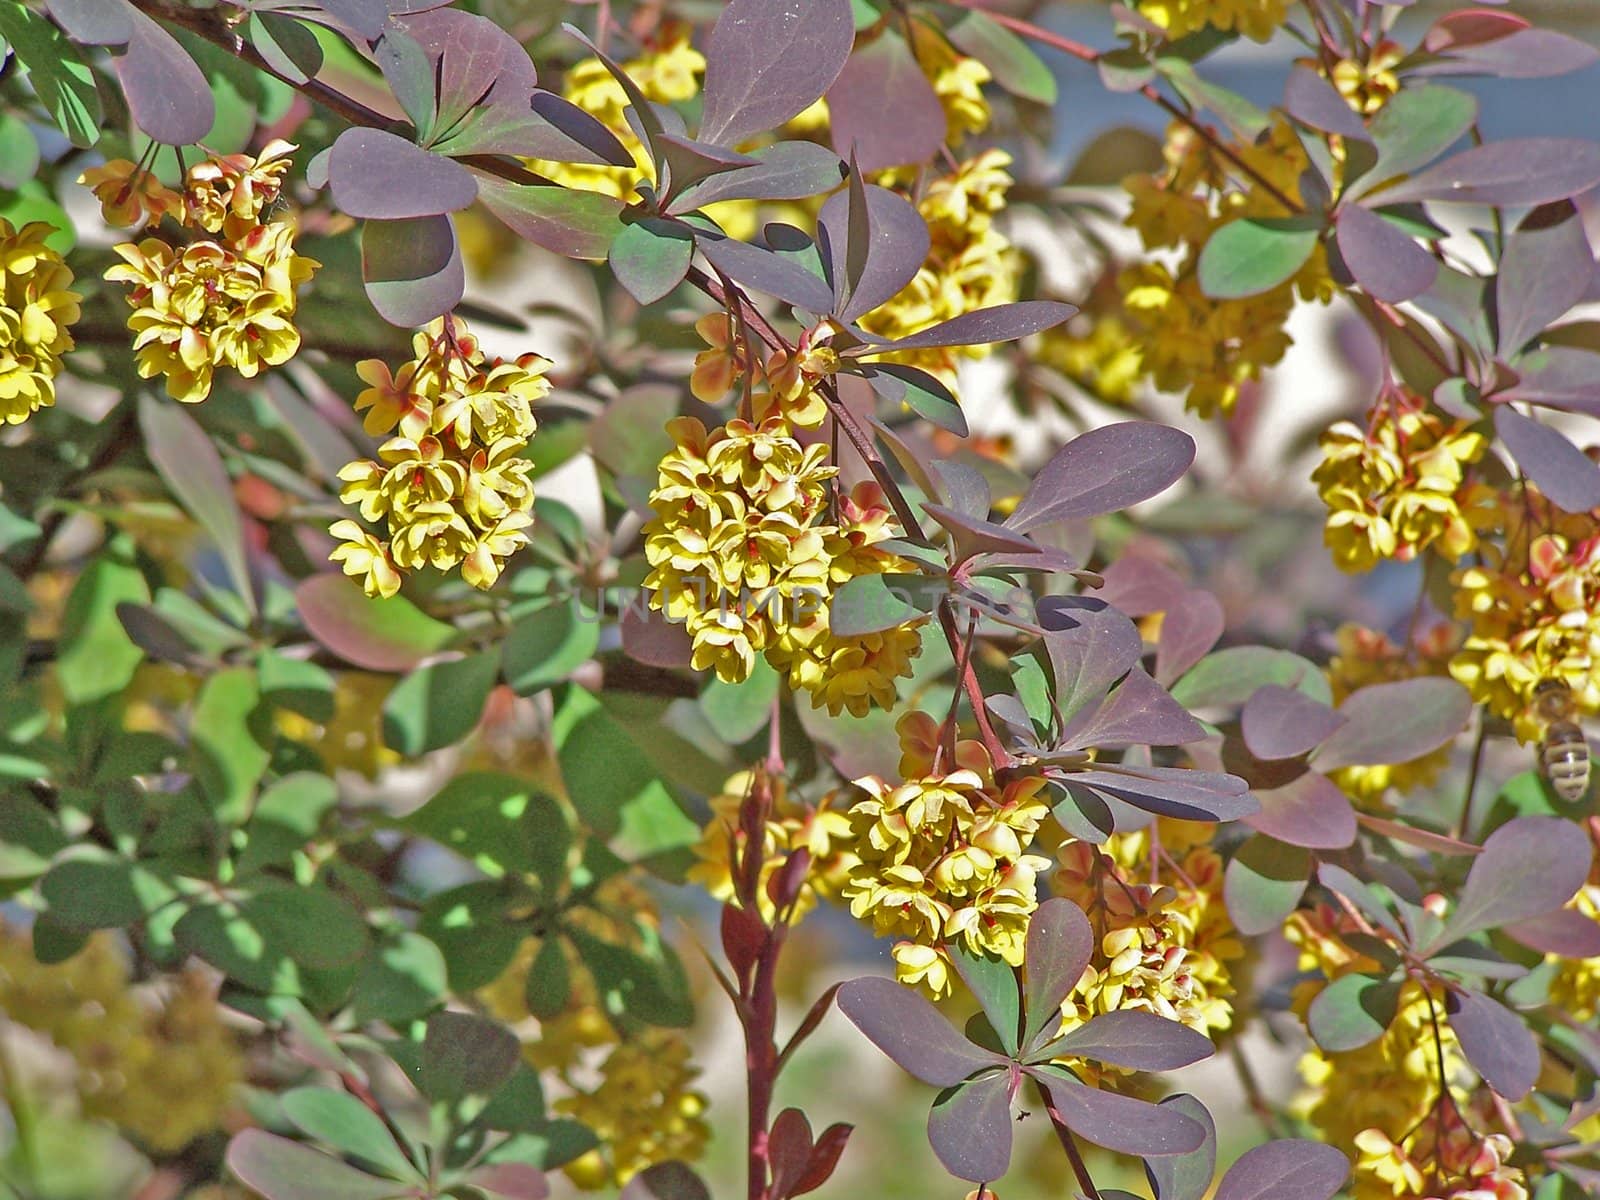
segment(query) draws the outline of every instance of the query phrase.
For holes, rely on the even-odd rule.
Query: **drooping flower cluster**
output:
[[[1320,437],[1323,460],[1312,475],[1328,511],[1324,536],[1337,565],[1347,572],[1368,572],[1382,559],[1410,560],[1429,547],[1453,562],[1476,547],[1476,536],[1466,513],[1466,467],[1482,458],[1488,443],[1483,434],[1428,409],[1420,397],[1400,393],[1373,406],[1364,430],[1349,422],[1337,422]]]
[[[449,317],[437,319],[413,338],[414,357],[393,374],[381,360],[366,360],[356,369],[368,386],[355,401],[369,435],[394,434],[378,448],[380,461],[355,461],[340,471],[342,500],[358,508],[365,521],[382,523],[387,538],[377,537],[352,520],[337,521],[329,532],[344,540],[331,556],[373,596],[391,596],[399,589],[404,574],[428,566],[443,571],[460,566],[462,577],[475,588],[488,588],[498,579],[506,559],[529,541],[534,495],[525,451],[537,427],[532,404],[548,393],[547,359],[529,353],[512,362],[486,359],[460,320]]]
[[[879,490],[865,483],[830,505],[829,481],[837,474],[824,444],[801,445],[782,416],[770,416],[758,426],[742,419],[709,431],[695,418],[677,418],[668,425],[676,446],[663,458],[650,503],[655,516],[644,528],[652,607],[685,624],[693,643],[693,666],[733,683],[747,678],[759,653],[787,675],[791,687],[810,692],[815,705],[862,714],[873,704],[892,704],[895,679],[908,673],[920,643],[916,622],[868,635],[837,636],[828,626],[828,604],[834,589],[856,576],[893,570],[900,560],[880,545],[897,534]]]
[[[236,1084],[242,1079],[243,1063],[237,1036],[222,1022],[212,985],[197,971],[178,975],[165,990],[134,988],[122,955],[109,934],[95,934],[78,954],[59,964],[39,964],[27,934],[0,926],[0,1009],[9,1021],[40,1033],[78,1064],[74,1080],[84,1115],[111,1121],[160,1153],[175,1153],[198,1136],[219,1128]]]
[[[845,848],[850,834],[850,820],[826,797],[814,807],[794,794],[783,776],[764,775],[769,797],[762,828],[758,899],[760,914],[769,925],[776,917],[776,907],[768,891],[768,883],[793,853],[804,851],[809,855],[808,869],[794,904],[792,921],[798,923],[814,908],[818,897],[838,896],[854,858]],[[734,871],[745,858],[747,838],[742,819],[744,806],[749,800],[758,773],[745,770],[729,778],[719,793],[710,798],[711,816],[694,851],[698,862],[687,871],[687,879],[701,884],[717,901],[731,901],[735,895]]]
[[[829,321],[804,332],[795,350],[774,350],[764,361],[749,348],[746,335],[727,312],[715,312],[699,319],[694,327],[708,348],[696,355],[690,379],[691,392],[704,403],[714,405],[723,401],[731,388],[748,380],[752,420],[758,424],[776,416],[798,430],[819,428],[828,413],[819,383],[839,369],[839,354],[828,344],[836,330]]]
[[[1358,1151],[1356,1200],[1501,1200],[1528,1200],[1522,1169],[1508,1163],[1514,1149],[1512,1140],[1504,1134],[1479,1135],[1464,1119],[1456,1105],[1442,1105],[1436,1116],[1426,1119],[1411,1137],[1398,1144],[1378,1129],[1366,1129],[1356,1135],[1354,1145]]]
[[[1239,217],[1281,217],[1289,214],[1280,196],[1299,203],[1298,180],[1308,164],[1305,153],[1288,122],[1280,121],[1256,144],[1230,143],[1231,155],[1252,170],[1248,176],[1185,125],[1170,126],[1164,148],[1165,170],[1154,175],[1134,175],[1123,181],[1133,200],[1127,223],[1138,231],[1146,250],[1181,249],[1176,265],[1158,261],[1141,262],[1127,268],[1120,277],[1125,313],[1140,330],[1145,370],[1160,390],[1185,393],[1188,406],[1203,416],[1231,412],[1243,386],[1281,358],[1291,343],[1284,327],[1297,297],[1327,301],[1333,290],[1320,246],[1293,278],[1261,294],[1239,299],[1215,299],[1204,294],[1198,279],[1198,259],[1214,230]]]
[[[0,331],[0,417],[6,424],[19,424],[37,410],[55,403],[55,380],[62,368],[62,358],[75,345],[68,328],[80,317],[79,295],[71,290],[73,275],[60,254],[45,242],[56,230],[45,222],[30,222],[17,229],[10,221],[0,218]]]
[[[294,252],[295,225],[288,217],[271,217],[294,145],[274,140],[258,156],[236,155],[209,159],[189,169],[181,197],[158,184],[140,184],[140,171],[122,160],[85,174],[80,181],[92,183],[109,219],[172,216],[193,236],[179,243],[153,235],[113,248],[124,261],[106,272],[107,280],[132,285],[127,297],[137,368],[142,378],[164,377],[168,395],[183,402],[196,403],[209,396],[216,369],[230,366],[246,379],[292,358],[302,340],[294,322],[298,289],[321,264]]]
[[[994,955],[1015,966],[1022,963],[1028,919],[1037,906],[1036,876],[1050,861],[1027,850],[1049,810],[1039,794],[1044,782],[1038,776],[997,784],[987,754],[979,742],[959,741],[949,757],[943,751],[938,721],[912,710],[897,722],[902,751],[899,784],[870,775],[854,781],[851,791],[849,846],[855,857],[841,895],[856,918],[870,923],[876,935],[900,937],[892,951],[898,979],[938,997],[949,993],[952,972],[946,945],[958,942],[974,953]]]
[[[1543,680],[1566,682],[1581,713],[1600,712],[1600,519],[1593,513],[1565,514],[1528,486],[1526,492],[1502,493],[1493,506],[1486,506],[1480,537],[1480,563],[1456,570],[1453,576],[1457,618],[1468,624],[1467,638],[1450,663],[1450,673],[1495,714],[1512,722],[1518,738],[1528,743],[1542,736],[1544,724],[1533,710],[1534,691]]]
[[[1223,862],[1208,844],[1209,826],[1160,821],[1154,884],[1133,882],[1141,874],[1150,879],[1151,831],[1114,835],[1103,848],[1080,841],[1067,841],[1058,850],[1059,869],[1052,878],[1052,891],[1078,904],[1088,916],[1098,942],[1082,977],[1063,1003],[1064,1025],[1070,1029],[1108,1011],[1142,1009],[1182,1023],[1207,1036],[1232,1026],[1233,965],[1244,953],[1222,901]]]
[[[1460,640],[1457,628],[1442,621],[1428,630],[1409,653],[1382,633],[1353,623],[1342,624],[1335,633],[1337,652],[1328,662],[1327,675],[1335,705],[1361,687],[1421,677],[1447,675],[1451,655]],[[1385,808],[1384,798],[1391,789],[1401,794],[1431,786],[1450,761],[1451,747],[1447,744],[1409,762],[1383,765],[1353,765],[1332,770],[1329,777],[1360,806],[1374,812]]]
[[[1137,0],[1135,7],[1140,15],[1162,27],[1169,39],[1178,39],[1200,31],[1208,26],[1223,30],[1235,30],[1256,41],[1267,41],[1286,20],[1290,0]]]

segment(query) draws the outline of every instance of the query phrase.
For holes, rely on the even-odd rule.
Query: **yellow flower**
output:
[[[77,179],[78,184],[89,187],[100,202],[104,219],[112,226],[130,227],[144,220],[157,221],[169,213],[178,214],[183,211],[183,197],[177,192],[163,185],[153,173],[126,159],[115,159],[83,172]]]
[[[1405,57],[1405,51],[1395,42],[1385,39],[1370,47],[1364,60],[1343,59],[1333,65],[1330,78],[1336,89],[1355,112],[1369,116],[1380,110],[1399,89],[1400,81],[1394,69]]]
[[[1487,439],[1460,421],[1450,422],[1425,408],[1422,399],[1406,393],[1373,407],[1365,431],[1348,422],[1337,422],[1321,436],[1323,460],[1312,476],[1329,511],[1324,537],[1342,570],[1368,572],[1383,558],[1408,561],[1430,547],[1454,562],[1474,548],[1478,539],[1464,511],[1465,467],[1479,460],[1487,448]]]
[[[1137,0],[1136,7],[1139,14],[1161,26],[1169,39],[1180,39],[1209,26],[1224,30],[1236,30],[1255,41],[1267,41],[1286,19],[1289,0]]]
[[[55,403],[55,379],[61,372],[63,356],[74,346],[68,327],[79,319],[81,297],[69,289],[74,277],[60,254],[44,243],[55,230],[45,222],[30,222],[19,229],[0,217],[0,369],[0,420],[17,425],[37,410]]]
[[[291,164],[290,155],[299,147],[281,139],[272,139],[256,157],[238,154],[206,159],[187,170],[183,195],[183,223],[197,230],[220,235],[226,240],[242,238],[263,221],[264,214],[277,200],[281,192],[284,176]]]
[[[394,373],[375,359],[358,364],[358,374],[368,384],[355,403],[369,433],[399,432],[379,446],[379,461],[357,460],[340,470],[341,498],[358,509],[364,520],[386,524],[387,540],[367,532],[351,519],[338,522],[329,531],[343,542],[330,555],[373,596],[393,596],[406,572],[430,566],[441,571],[460,567],[464,581],[482,590],[495,584],[507,558],[528,543],[534,499],[530,462],[523,454],[537,427],[532,404],[548,393],[547,360],[529,353],[512,362],[487,361],[463,324],[453,317],[438,319],[413,337],[414,358]]]
[[[1038,357],[1039,361],[1054,368],[1105,403],[1116,405],[1128,404],[1145,370],[1141,348],[1123,319],[1115,315],[1086,318],[1089,322],[1087,332],[1081,332],[1081,325],[1055,327],[1041,335]]]
[[[960,54],[937,28],[921,19],[909,22],[913,52],[945,111],[947,126],[947,140],[953,143],[968,134],[983,132],[991,122],[991,108],[981,89],[993,79],[990,70],[979,60]]]

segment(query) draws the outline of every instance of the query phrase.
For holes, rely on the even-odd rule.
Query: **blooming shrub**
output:
[[[1485,138],[1467,75],[1536,80],[1593,66],[1594,48],[1500,8],[1419,15],[1397,0],[1139,0],[1112,7],[1104,46],[1061,35],[1050,3],[746,0],[549,7],[422,0],[0,2],[0,896],[0,1190],[26,1197],[524,1200],[611,1189],[627,1200],[933,1194],[941,1170],[971,1194],[1170,1200],[1566,1200],[1600,1193],[1600,833],[1585,724],[1600,713],[1600,353],[1580,309],[1596,292],[1586,198],[1600,182],[1600,144],[1574,137]],[[1063,72],[1148,103],[1159,138],[1125,129],[1058,163],[1056,129],[1095,115],[1057,102]],[[1214,53],[1242,39],[1296,48],[1269,110],[1230,91]],[[1302,329],[1322,325],[1353,368],[1320,410],[1284,384]],[[905,1096],[928,1101],[927,1145],[902,1143]]]

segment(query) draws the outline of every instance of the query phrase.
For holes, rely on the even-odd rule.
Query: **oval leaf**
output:
[[[1229,915],[1240,932],[1248,936],[1260,935],[1277,928],[1297,906],[1309,882],[1310,854],[1303,848],[1289,845],[1263,835],[1255,835],[1245,842],[1229,862],[1224,876],[1224,900]]]
[[[1054,1040],[1050,1045],[1051,1057],[1075,1057],[1145,1071],[1162,1071],[1178,1069],[1210,1057],[1216,1049],[1205,1036],[1180,1023],[1147,1011],[1128,1009],[1103,1013]]]
[[[363,278],[367,294],[377,312],[388,322],[403,327],[421,326],[456,307],[465,290],[465,268],[452,222],[448,216],[436,215],[402,220],[377,220],[364,223],[361,238]]]
[[[1571,823],[1554,817],[1528,816],[1513,819],[1495,831],[1484,843],[1483,852],[1474,860],[1446,929],[1435,942],[1442,945],[1490,928],[1544,914],[1563,907],[1586,881],[1591,863],[1591,848],[1587,837]]]
[[[457,162],[421,148],[405,138],[382,130],[358,127],[345,130],[332,147],[326,169],[334,203],[351,217],[393,220],[433,216],[464,209],[477,198],[478,189],[473,175]]]
[[[1336,240],[1340,255],[1358,284],[1373,298],[1389,303],[1397,303],[1412,299],[1431,288],[1438,273],[1439,263],[1411,237],[1381,216],[1354,203],[1340,209],[1336,224]]]
[[[1543,204],[1576,196],[1600,184],[1600,145],[1583,139],[1536,137],[1494,142],[1468,149],[1382,193],[1383,204],[1417,200],[1444,201],[1502,206]]]
[[[310,1147],[254,1128],[236,1135],[227,1147],[226,1164],[236,1177],[268,1200],[387,1200],[404,1192],[404,1185],[373,1177]]]
[[[1309,259],[1320,236],[1320,223],[1313,217],[1303,215],[1284,218],[1243,218],[1219,227],[1207,241],[1198,261],[1198,279],[1204,294],[1215,299],[1239,299],[1261,294],[1291,279]]]
[[[1198,1150],[1208,1138],[1205,1126],[1175,1109],[1085,1086],[1060,1068],[1028,1068],[1031,1075],[1044,1084],[1062,1121],[1086,1140],[1110,1150],[1145,1157],[1185,1154]]]
[[[1369,1044],[1383,1035],[1395,1017],[1401,985],[1393,981],[1353,973],[1335,980],[1319,993],[1310,1006],[1307,1023],[1312,1036],[1323,1050],[1333,1052],[1353,1050]]]
[[[449,644],[456,637],[454,627],[429,617],[403,596],[381,599],[367,597],[358,584],[336,573],[326,573],[303,580],[295,589],[295,601],[308,632],[328,651],[355,665],[377,671],[404,671]]]
[[[1027,1020],[1024,1042],[1030,1044],[1037,1035],[1055,1026],[1061,1003],[1080,979],[1093,951],[1095,942],[1093,930],[1081,909],[1069,900],[1058,897],[1041,903],[1030,918],[1026,937],[1024,1003]]]
[[[1124,422],[1089,431],[1064,445],[1039,472],[1006,524],[1020,533],[1050,522],[1098,516],[1126,508],[1157,495],[1181,478],[1194,460],[1195,443],[1187,433],[1153,422]]]
[[[1214,1200],[1329,1200],[1342,1186],[1350,1171],[1349,1161],[1339,1148],[1306,1140],[1294,1139],[1271,1142],[1246,1151],[1227,1172],[1217,1190]]]
[[[732,0],[721,13],[708,39],[703,90],[703,112],[699,134],[701,140],[729,146],[777,128],[812,104],[834,83],[849,57],[854,40],[853,16],[848,0]]]
[[[1273,684],[1260,687],[1246,703],[1241,715],[1241,732],[1247,747],[1256,758],[1269,761],[1300,757],[1322,743],[1346,722],[1346,717],[1295,689]]]
[[[1455,680],[1440,678],[1420,678],[1364,687],[1347,698],[1338,710],[1346,722],[1319,747],[1312,759],[1319,772],[1349,765],[1382,765],[1409,762],[1449,742],[1464,728],[1472,710],[1471,698]]]
[[[922,1081],[942,1087],[951,1087],[986,1068],[1005,1063],[1005,1059],[968,1041],[925,998],[890,979],[871,977],[846,982],[837,993],[837,1006],[853,1024],[899,1066]]]
[[[951,1174],[960,1179],[981,1183],[1001,1178],[1010,1164],[1013,1137],[1010,1104],[1010,1074],[1006,1071],[997,1071],[942,1093],[930,1111],[927,1129],[929,1142],[940,1161]]]
[[[1500,405],[1495,412],[1495,430],[1518,465],[1548,498],[1569,513],[1586,513],[1600,506],[1600,467],[1560,432],[1526,416],[1507,405]]]
[[[1541,1058],[1538,1043],[1521,1018],[1494,999],[1472,989],[1451,990],[1446,1001],[1446,1011],[1450,1027],[1454,1031],[1469,1062],[1496,1092],[1510,1101],[1520,1101],[1532,1088],[1540,1072]]]

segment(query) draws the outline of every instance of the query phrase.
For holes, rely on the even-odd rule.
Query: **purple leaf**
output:
[[[1038,1034],[1052,1027],[1059,1018],[1060,1005],[1082,976],[1091,956],[1095,942],[1094,933],[1085,914],[1071,900],[1053,898],[1041,903],[1030,918],[1026,939],[1024,995],[1024,1009],[1027,1017],[1024,1044],[1031,1043]]]
[[[1346,722],[1319,746],[1313,763],[1320,772],[1348,765],[1381,765],[1409,762],[1447,743],[1464,728],[1472,710],[1471,698],[1456,681],[1444,678],[1419,678],[1361,688],[1345,700],[1338,710]]]
[[[772,1195],[779,1197],[790,1195],[790,1188],[804,1173],[812,1153],[813,1137],[809,1122],[800,1110],[792,1107],[783,1110],[772,1123],[768,1143],[768,1156],[771,1169]]]
[[[1013,1133],[1010,1105],[1012,1088],[1012,1072],[1001,1070],[957,1086],[939,1097],[930,1111],[927,1129],[929,1142],[942,1165],[957,1178],[980,1183],[1001,1178],[1010,1163]]]
[[[417,41],[430,59],[437,82],[435,133],[443,137],[452,131],[481,103],[491,107],[502,102],[525,104],[537,83],[537,71],[520,43],[492,20],[471,13],[447,8],[408,17],[399,25]]]
[[[1439,49],[1443,61],[1419,64],[1409,72],[1416,75],[1488,75],[1503,78],[1547,78],[1584,69],[1594,64],[1600,56],[1594,47],[1567,35],[1551,30],[1526,28],[1489,41],[1463,44]]]
[[[1133,554],[1124,554],[1102,572],[1103,583],[1092,591],[1095,595],[1129,616],[1140,617],[1160,612],[1171,614],[1181,606],[1180,601],[1190,592],[1182,577],[1174,570],[1152,559]]]
[[[377,312],[391,323],[403,327],[420,326],[454,308],[465,290],[464,264],[450,217],[437,215],[421,218],[364,222],[361,238],[363,277],[368,296]]]
[[[1600,958],[1600,922],[1579,911],[1564,908],[1504,926],[1501,931],[1519,943],[1546,954],[1553,954],[1572,959]]]
[[[923,164],[932,158],[946,139],[947,125],[943,106],[913,54],[898,34],[886,33],[852,53],[827,93],[833,148],[846,160],[853,156],[859,170],[871,173],[894,166]]]
[[[1083,1138],[1106,1149],[1142,1157],[1186,1154],[1201,1148],[1208,1136],[1203,1124],[1173,1109],[1086,1086],[1059,1068],[1035,1067],[1027,1071],[1046,1088],[1062,1121]]]
[[[1304,1140],[1295,1139],[1275,1141],[1247,1150],[1227,1172],[1215,1194],[1214,1200],[1329,1200],[1340,1188],[1350,1173],[1349,1161],[1340,1148]]]
[[[739,199],[801,199],[832,190],[846,177],[846,168],[830,150],[814,143],[802,141],[785,141],[753,151],[748,156],[755,160],[755,165],[716,175],[679,192],[668,209],[675,213],[687,212],[717,202]]]
[[[1521,401],[1537,405],[1600,416],[1600,355],[1576,347],[1555,345],[1520,355],[1514,364],[1519,381],[1494,397],[1501,401]]]
[[[1566,904],[1587,879],[1591,861],[1591,845],[1582,831],[1569,822],[1554,817],[1530,816],[1514,818],[1498,829],[1484,842],[1483,851],[1473,862],[1445,930],[1434,942],[1438,946],[1480,931],[1552,912]]]
[[[1308,771],[1280,787],[1258,789],[1253,793],[1260,804],[1260,813],[1244,818],[1251,827],[1290,845],[1314,849],[1339,849],[1353,844],[1357,831],[1355,813],[1346,794],[1324,776],[1314,771]]]
[[[1362,120],[1333,86],[1322,76],[1307,67],[1295,67],[1289,74],[1285,89],[1283,107],[1290,116],[1313,129],[1366,141],[1368,134]]]
[[[1154,676],[1161,685],[1168,688],[1210,651],[1223,634],[1226,621],[1221,603],[1213,594],[1202,589],[1190,589],[1164,611],[1154,667]]]
[[[1257,759],[1269,761],[1295,758],[1305,754],[1324,742],[1347,721],[1347,717],[1297,690],[1270,683],[1258,689],[1246,703],[1241,715],[1241,731],[1246,746]]]
[[[683,190],[709,179],[755,165],[755,160],[744,154],[668,132],[664,132],[656,138],[656,147],[666,165],[668,194],[673,197]]]
[[[1041,470],[1006,524],[1022,533],[1049,522],[1092,517],[1124,509],[1159,494],[1182,477],[1194,459],[1195,441],[1179,430],[1151,422],[1122,422],[1088,432],[1065,444]]]
[[[1040,598],[1036,607],[1038,623],[1046,632],[1045,640],[1055,679],[1055,703],[1062,716],[1069,720],[1093,702],[1104,697],[1113,684],[1137,664],[1142,652],[1142,641],[1135,625],[1128,617],[1099,598],[1083,596],[1052,596]]]
[[[138,403],[138,419],[148,457],[174,496],[214,540],[226,566],[236,594],[253,615],[256,608],[255,593],[248,562],[241,514],[223,458],[197,421],[181,406],[160,402],[145,393]]]
[[[849,322],[896,296],[922,266],[930,246],[930,232],[916,209],[906,199],[882,187],[870,186],[860,190],[866,201],[866,213],[858,212],[849,190],[837,193],[824,203],[818,221],[819,242],[831,268],[834,292],[844,298],[837,316]],[[865,233],[865,257],[857,275],[849,261],[852,234],[858,238]]]
[[[1594,253],[1576,206],[1565,200],[1538,208],[1527,215],[1507,239],[1495,283],[1495,317],[1498,328],[1497,346],[1503,357],[1514,355],[1582,299],[1596,278]]]
[[[386,28],[371,50],[383,77],[414,127],[418,141],[427,141],[436,127],[436,62],[430,62],[429,56],[415,37],[397,24]]]
[[[777,128],[813,103],[835,82],[849,57],[854,40],[852,12],[848,0],[730,0],[708,38],[700,139],[729,146]]]
[[[1340,209],[1335,226],[1336,239],[1340,255],[1358,284],[1373,298],[1389,303],[1404,302],[1424,292],[1433,284],[1438,272],[1437,261],[1412,238],[1379,215],[1356,204],[1347,204]]]
[[[923,510],[936,522],[954,535],[957,561],[965,561],[981,554],[1005,554],[1025,557],[1044,553],[1031,542],[995,523],[941,505],[924,503]]]
[[[653,1165],[633,1177],[620,1193],[618,1200],[712,1200],[712,1195],[708,1187],[688,1165],[680,1161],[672,1160]]]
[[[1287,845],[1269,837],[1257,834],[1248,839],[1228,862],[1224,879],[1224,899],[1228,914],[1239,931],[1248,936],[1257,936],[1278,928],[1297,906],[1308,884],[1311,858],[1304,848]]]
[[[646,665],[674,669],[689,666],[692,656],[692,642],[683,623],[670,621],[662,613],[645,609],[640,604],[632,604],[623,610],[619,623],[623,648],[629,657]]]
[[[388,1200],[406,1187],[392,1180],[378,1179],[306,1145],[256,1129],[248,1129],[233,1137],[226,1152],[226,1165],[238,1179],[268,1200]]]
[[[644,145],[652,160],[660,161],[655,144],[656,140],[664,131],[662,115],[671,112],[677,126],[677,132],[682,132],[682,121],[673,110],[655,107],[644,95],[636,81],[615,61],[598,47],[584,32],[571,23],[564,23],[561,29],[586,47],[612,77],[627,99],[626,119],[630,129]]]
[[[805,1172],[788,1192],[789,1196],[798,1196],[817,1189],[831,1177],[853,1131],[853,1126],[843,1123],[835,1123],[824,1130],[816,1140]]]
[[[636,221],[626,223],[612,242],[608,258],[615,277],[640,304],[647,305],[662,299],[682,282],[689,268],[695,244],[693,232],[684,224],[658,217],[644,217]]]
[[[1075,1057],[1145,1071],[1164,1071],[1178,1069],[1212,1056],[1216,1049],[1205,1036],[1176,1021],[1146,1011],[1128,1009],[1104,1013],[1053,1040],[1048,1047],[1050,1058]]]
[[[1143,810],[1179,819],[1219,822],[1250,817],[1257,813],[1260,805],[1241,780],[1231,775],[1172,767],[1141,767],[1112,763],[1104,763],[1063,776],[1069,787],[1075,784],[1087,785]]]
[[[1494,999],[1470,989],[1451,989],[1446,1000],[1446,1011],[1451,1029],[1455,1033],[1468,1060],[1493,1090],[1510,1101],[1520,1101],[1532,1088],[1540,1072],[1541,1058],[1538,1044],[1521,1018]]]
[[[455,629],[426,615],[402,595],[383,600],[366,597],[358,584],[334,571],[305,578],[295,589],[295,603],[308,633],[323,647],[341,659],[368,670],[394,672],[407,670],[455,639]]]
[[[872,1042],[903,1069],[924,1082],[948,1088],[986,1068],[1004,1064],[1007,1060],[968,1041],[922,996],[889,979],[870,977],[844,983],[836,996],[839,1009]]]
[[[514,184],[495,177],[480,175],[477,180],[478,194],[490,211],[519,236],[564,257],[605,260],[611,242],[621,230],[620,216],[625,203],[600,193],[566,188]]]
[[[1473,147],[1417,174],[1380,195],[1384,205],[1414,200],[1444,201],[1502,206],[1543,204],[1582,194],[1600,183],[1600,145],[1583,139],[1536,137],[1501,141]]]
[[[1206,736],[1205,728],[1141,668],[1135,667],[1091,717],[1086,710],[1070,723],[1062,735],[1063,744],[1100,747],[1131,745],[1179,745],[1200,740]]]
[[[1600,506],[1600,467],[1561,433],[1520,413],[1507,404],[1496,407],[1494,422],[1496,432],[1518,465],[1543,493],[1559,507],[1570,513],[1586,513]]]
[[[834,295],[827,283],[790,257],[734,238],[719,238],[703,233],[697,240],[701,252],[712,264],[742,286],[771,296],[812,313],[825,314],[834,307]]]
[[[984,345],[1020,339],[1064,323],[1079,310],[1074,306],[1054,301],[1035,300],[1003,304],[971,311],[911,335],[889,342],[873,341],[868,354],[915,349],[970,345]]]
[[[455,161],[428,151],[395,134],[375,129],[355,127],[344,130],[332,147],[327,170],[334,203],[349,216],[390,220],[432,216],[464,209],[477,198],[478,188],[471,173]]]
[[[1216,1133],[1214,1121],[1204,1104],[1192,1095],[1179,1093],[1160,1100],[1160,1106],[1171,1108],[1196,1121],[1206,1130],[1206,1140],[1199,1148],[1186,1154],[1159,1157],[1145,1162],[1146,1177],[1157,1200],[1204,1200],[1212,1186],[1216,1161]]]
[[[133,36],[133,9],[121,0],[50,0],[48,7],[50,15],[70,38],[81,45],[104,46],[118,46],[126,44]]]
[[[170,145],[189,145],[205,139],[215,121],[215,104],[207,78],[175,38],[145,14],[123,5],[131,27],[127,43],[111,52],[111,62],[123,89],[134,123],[153,140]]]

